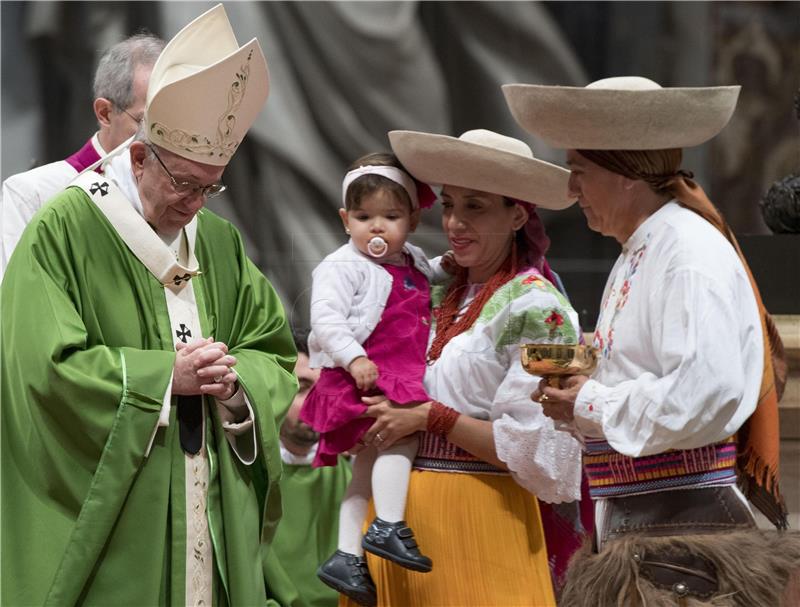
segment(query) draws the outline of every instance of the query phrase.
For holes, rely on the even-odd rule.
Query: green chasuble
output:
[[[337,607],[339,596],[337,592],[320,581],[316,575],[317,567],[336,550],[338,542],[338,520],[340,504],[351,478],[351,467],[345,457],[339,457],[337,465],[313,468],[309,465],[293,465],[284,463],[284,472],[280,483],[283,502],[283,514],[273,539],[269,558],[265,560],[265,574],[271,595],[281,598],[284,594],[281,583],[283,571],[290,582],[289,589],[295,589],[299,596],[291,607]]]
[[[70,187],[44,208],[29,225],[11,259],[0,290],[2,313],[2,605],[128,605],[137,607],[186,604],[186,522],[185,457],[180,445],[174,396],[168,426],[159,428],[147,453],[172,376],[175,344],[162,285],[133,254],[85,192]],[[215,605],[254,606],[267,604],[262,562],[280,515],[279,475],[281,467],[275,419],[287,409],[298,386],[292,372],[296,354],[281,303],[267,280],[246,257],[238,232],[227,222],[205,210],[198,214],[195,251],[201,273],[191,279],[203,333],[227,344],[238,361],[235,369],[255,415],[257,455],[254,463],[245,466],[229,445],[214,399],[206,399],[205,437],[208,468],[207,517],[213,551],[213,596]]]

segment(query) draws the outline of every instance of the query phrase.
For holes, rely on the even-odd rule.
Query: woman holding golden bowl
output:
[[[622,249],[607,281],[593,340],[601,355],[593,377],[568,377],[560,390],[543,384],[534,394],[546,414],[585,442],[584,463],[597,520],[595,540],[571,561],[560,607],[639,605],[724,605],[732,607],[799,604],[789,596],[790,578],[800,579],[800,533],[786,533],[787,511],[780,489],[780,439],[778,401],[782,385],[783,348],[734,235],[721,214],[682,163],[682,148],[700,145],[717,135],[732,117],[739,92],[739,86],[664,87],[646,77],[611,77],[580,87],[509,85],[503,88],[516,121],[553,147],[567,149],[571,194],[577,197],[590,229],[615,239]],[[759,509],[780,532],[758,529],[751,504]]]
[[[424,385],[432,400],[413,407],[396,407],[382,396],[365,399],[371,405],[367,415],[377,419],[363,440],[384,447],[409,434],[424,431],[412,474],[407,505],[408,520],[433,560],[432,573],[414,573],[380,559],[367,559],[381,605],[556,605],[550,561],[557,577],[584,535],[576,501],[581,497],[580,445],[568,434],[556,431],[551,420],[528,397],[539,381],[520,365],[520,345],[529,342],[575,344],[579,337],[577,314],[553,283],[555,278],[543,258],[550,243],[533,205],[555,210],[568,207],[566,170],[536,159],[524,142],[485,130],[470,131],[458,138],[397,130],[389,134],[393,150],[412,175],[424,183],[442,184],[443,228],[460,269],[448,286],[432,288],[434,311]]]

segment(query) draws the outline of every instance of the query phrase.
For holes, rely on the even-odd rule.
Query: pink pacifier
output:
[[[368,242],[367,246],[367,250],[370,255],[376,258],[379,258],[385,255],[388,250],[388,243],[384,239],[379,236],[375,236]]]

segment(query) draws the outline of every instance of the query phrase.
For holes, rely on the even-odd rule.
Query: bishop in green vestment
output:
[[[256,40],[239,48],[221,5],[185,27],[167,46],[152,73],[145,120],[130,148],[107,158],[105,176],[87,173],[45,206],[29,225],[11,259],[0,290],[2,317],[2,603],[6,605],[266,605],[263,560],[280,514],[280,461],[275,420],[289,405],[298,386],[292,372],[296,354],[282,305],[267,280],[247,257],[237,230],[204,208],[207,197],[224,189],[219,181],[224,168],[266,99],[268,83],[265,59]],[[175,133],[197,133],[187,140]]]

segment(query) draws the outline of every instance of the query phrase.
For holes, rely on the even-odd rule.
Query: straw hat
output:
[[[150,77],[144,118],[149,139],[154,143],[190,160],[218,166],[227,164],[264,105],[269,91],[269,78],[266,61],[259,43],[255,38],[240,48],[223,7],[221,3],[189,23],[168,43],[154,66]]]
[[[738,97],[740,86],[688,88],[663,88],[657,83],[642,77],[616,77],[596,81],[583,88],[576,87],[512,84],[502,87],[511,112],[518,123],[526,130],[540,137],[550,146],[563,149],[640,150],[681,148],[699,145],[717,135],[731,119]]]
[[[542,208],[557,210],[569,207],[574,201],[567,197],[568,171],[555,165],[535,159],[528,145],[519,140],[486,130],[469,130],[457,138],[443,135],[409,131],[390,131],[389,138],[392,149],[406,169],[417,179],[428,184],[452,185],[495,194],[533,203]]]

